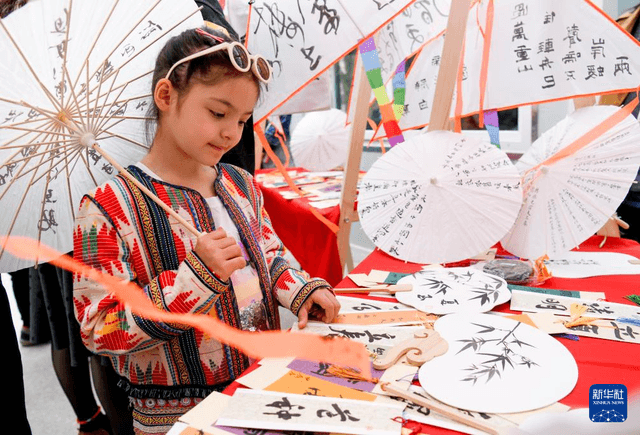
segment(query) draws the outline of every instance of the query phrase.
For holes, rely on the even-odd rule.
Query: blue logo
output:
[[[625,385],[619,384],[595,384],[590,387],[589,412],[589,416],[592,422],[624,422],[627,418],[627,389]]]

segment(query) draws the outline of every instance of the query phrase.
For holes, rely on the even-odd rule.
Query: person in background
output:
[[[6,387],[8,400],[5,401],[4,408],[5,415],[10,418],[10,422],[14,432],[21,434],[30,435],[32,432],[27,418],[22,360],[16,332],[14,326],[7,292],[0,280],[0,316],[2,320],[1,330],[4,332],[5,342],[4,366],[7,374],[11,375],[14,382],[8,382]],[[0,0],[0,19],[5,17],[14,10],[26,3],[26,0],[17,2],[15,1]],[[28,289],[19,289],[19,291],[28,292]]]
[[[279,159],[284,164],[286,161],[286,155],[283,146],[287,147],[290,140],[290,128],[292,115],[288,114],[279,116],[280,125],[282,129],[279,128],[268,120],[266,121],[265,136],[271,148]],[[272,168],[276,167],[275,162],[272,161],[263,149],[263,153],[261,168]],[[291,155],[288,167],[295,166]]]
[[[0,327],[3,332],[5,346],[3,346],[3,367],[7,374],[11,376],[11,381],[5,384],[5,394],[7,399],[3,405],[3,412],[6,418],[5,425],[10,426],[12,432],[18,434],[31,435],[31,429],[27,418],[22,360],[17,338],[17,334],[14,328],[10,305],[6,289],[0,280],[0,314],[1,322]]]
[[[29,267],[8,273],[10,274],[12,283],[12,288],[22,322],[22,325],[20,333],[20,344],[23,346],[29,346],[37,343],[31,339],[30,326],[30,290]]]
[[[32,291],[41,292],[51,333],[51,359],[57,379],[76,416],[79,428],[78,435],[95,435],[126,434],[132,433],[128,428],[132,423],[131,413],[128,409],[128,399],[117,386],[115,376],[109,377],[108,370],[114,371],[109,365],[102,365],[101,357],[87,350],[81,339],[79,325],[75,318],[72,300],[73,285],[71,273],[45,262],[30,270]],[[102,413],[102,409],[95,397],[94,388],[107,414]]]

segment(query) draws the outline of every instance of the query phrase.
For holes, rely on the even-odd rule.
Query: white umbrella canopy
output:
[[[640,162],[640,126],[632,114],[573,154],[549,164],[544,163],[619,110],[613,106],[594,106],[580,109],[571,114],[542,135],[521,158],[516,165],[523,175],[525,195],[522,208],[513,227],[502,241],[503,247],[517,256],[534,259],[547,255],[551,258],[572,249],[594,234],[609,218],[622,202],[635,178]]]
[[[254,123],[259,123],[274,112],[277,108],[344,56],[398,15],[416,0],[328,0],[324,1],[274,0],[254,0],[244,3],[250,5],[249,20],[247,27],[247,45],[250,52],[260,53],[273,65],[273,80],[268,86],[254,111]]]
[[[522,203],[519,173],[505,153],[487,142],[448,131],[434,131],[413,137],[402,144],[393,148],[374,163],[361,182],[358,199],[358,211],[363,230],[377,247],[396,258],[417,263],[442,263],[458,261],[474,256],[487,249],[500,240],[513,224]]]
[[[295,164],[313,171],[325,171],[343,165],[346,161],[349,145],[350,127],[346,125],[346,113],[337,109],[331,109],[326,111],[308,112],[298,123],[291,135],[290,148]]]
[[[151,100],[151,78],[157,54],[168,38],[186,29],[201,26],[203,22],[196,4],[190,0],[91,1],[87,0],[31,0],[28,4],[0,21],[0,45],[2,53],[0,92],[0,206],[4,211],[0,226],[0,235],[31,237],[64,252],[71,251],[74,214],[82,195],[117,173],[112,164],[96,150],[88,146],[93,137],[112,161],[125,165],[138,161],[147,152],[144,123]],[[0,271],[7,272],[31,266],[35,263],[8,255],[3,246],[0,252]]]

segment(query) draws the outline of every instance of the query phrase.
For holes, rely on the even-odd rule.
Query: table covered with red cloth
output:
[[[578,342],[565,338],[557,338],[572,354],[577,362],[579,373],[577,384],[571,393],[559,402],[574,408],[589,408],[589,390],[592,384],[621,384],[626,385],[629,397],[640,394],[640,345],[635,344],[580,336]],[[579,291],[597,291],[605,293],[607,301],[618,303],[633,304],[623,296],[640,293],[640,275],[608,275],[580,279],[552,277],[537,287]],[[409,263],[396,259],[377,249],[355,267],[352,273],[369,273],[372,269],[405,273],[414,273],[422,269],[422,264]],[[640,244],[630,239],[608,238],[602,249],[598,247],[604,238],[595,235],[579,246],[579,250],[586,252],[598,252],[602,251],[628,254],[640,259]],[[428,426],[428,431],[422,430],[430,435],[441,435],[459,432]],[[494,311],[517,313],[509,310],[509,301],[494,308]],[[354,286],[351,281],[346,278],[336,288]],[[499,245],[497,255],[508,255]],[[363,296],[354,294],[348,296],[361,297]],[[456,266],[463,266],[468,264],[456,264]]]
[[[289,187],[275,188],[270,188],[258,183],[264,198],[265,207],[271,219],[273,227],[285,246],[292,254],[300,264],[301,268],[314,277],[319,277],[324,279],[332,285],[339,283],[343,277],[338,250],[336,234],[311,213],[307,199],[299,198],[288,200],[278,193],[279,189],[287,190]],[[340,206],[335,206],[317,210],[326,218],[337,225],[340,217]],[[256,174],[274,171],[270,170],[257,170]],[[291,170],[305,171],[301,168],[287,168]]]
[[[640,394],[640,345],[580,336],[578,342],[565,338],[557,338],[572,354],[577,362],[579,373],[577,384],[571,393],[559,402],[573,408],[587,408],[589,404],[589,387],[594,384],[625,384],[629,397]],[[581,291],[595,291],[604,292],[609,302],[632,304],[623,296],[640,293],[640,275],[610,275],[577,279],[552,277],[538,287],[546,288]],[[422,269],[423,264],[409,263],[396,259],[376,249],[355,268],[352,273],[369,273],[372,269],[404,273],[414,273]],[[582,244],[579,249],[586,252],[597,252],[602,251],[628,254],[640,259],[640,244],[632,240],[615,238],[608,238],[602,249],[598,248],[603,237],[593,236]],[[417,432],[432,435],[458,434],[459,432],[414,422],[409,427]],[[517,313],[510,311],[508,302],[494,308],[495,311]],[[353,287],[353,283],[346,277],[335,287]],[[235,382],[223,392],[231,395],[241,385]],[[349,294],[348,296],[377,299],[360,294]],[[498,255],[509,255],[504,251],[498,246]],[[466,266],[465,261],[451,266]],[[258,365],[254,365],[248,371],[254,370]]]

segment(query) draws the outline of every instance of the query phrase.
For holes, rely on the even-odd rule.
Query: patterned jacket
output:
[[[147,197],[121,174],[83,197],[76,219],[74,238],[74,257],[105,273],[138,283],[158,308],[173,312],[213,315],[238,329],[240,324],[238,305],[230,282],[222,282],[193,252],[197,238]],[[214,390],[218,390],[240,375],[248,367],[248,359],[238,351],[217,341],[190,327],[150,321],[135,315],[100,285],[81,276],[74,278],[74,306],[84,344],[93,352],[111,357],[113,365],[122,378],[120,383],[132,397],[174,399],[184,397],[204,397]],[[258,274],[270,329],[279,329],[278,302],[296,314],[313,289],[330,286],[322,279],[310,279],[306,273],[293,269],[283,257],[284,247],[272,228],[259,188],[248,173],[232,165],[219,164],[214,189],[235,223],[244,246]],[[215,229],[210,210],[202,196],[193,190],[155,180],[134,165],[127,170],[201,232],[209,232]]]

